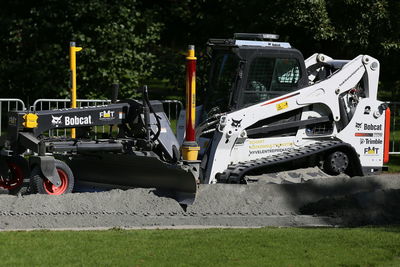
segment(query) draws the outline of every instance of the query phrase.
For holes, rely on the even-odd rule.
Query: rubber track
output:
[[[258,159],[244,162],[240,162],[236,164],[229,165],[227,169],[222,173],[217,176],[218,183],[240,183],[247,172],[260,168],[285,163],[296,160],[306,157],[322,153],[337,147],[346,147],[352,149],[351,145],[336,140],[334,141],[324,141],[318,142],[296,149],[289,150],[279,154]]]

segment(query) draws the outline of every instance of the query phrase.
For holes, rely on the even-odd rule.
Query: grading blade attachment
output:
[[[194,202],[197,189],[197,184],[195,176],[190,170],[188,166],[181,164],[171,164],[163,162],[159,158],[148,153],[141,155],[101,153],[99,154],[81,155],[77,155],[65,162],[70,166],[77,181],[81,181],[120,186],[154,188],[177,200],[180,204],[189,205]]]

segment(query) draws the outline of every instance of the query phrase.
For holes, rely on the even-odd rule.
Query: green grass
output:
[[[59,232],[47,231],[19,232],[0,232],[0,265],[5,266],[400,266],[400,227],[383,228],[326,229],[316,228],[312,229],[290,228],[236,229],[180,230],[134,230],[84,231],[80,232],[66,231]]]
[[[391,131],[389,147],[390,149],[388,150],[393,151],[399,151],[400,149],[400,130],[396,130],[392,129]],[[391,173],[396,172],[400,172],[400,155],[390,155],[389,159],[389,163],[387,165],[389,168],[389,172]],[[393,139],[394,141],[394,147],[393,144]]]
[[[392,128],[390,135],[390,150],[392,150],[393,146],[393,140],[394,142],[394,149],[395,151],[399,151],[400,149],[400,130],[393,130]]]
[[[389,172],[391,173],[396,172],[394,173],[400,172],[400,155],[390,155],[389,159],[389,163],[387,165],[389,168]]]

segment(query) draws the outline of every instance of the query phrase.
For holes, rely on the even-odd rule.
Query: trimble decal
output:
[[[378,138],[373,139],[369,138],[360,138],[360,144],[366,144],[370,145],[371,144],[375,145],[379,145],[383,143],[383,140],[381,139],[376,139]]]

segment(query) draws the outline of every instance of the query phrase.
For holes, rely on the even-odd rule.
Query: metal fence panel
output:
[[[178,120],[180,111],[183,109],[183,105],[181,101],[177,100],[160,100],[163,104],[165,114],[166,113],[169,120]]]
[[[39,99],[34,102],[32,106],[34,111],[46,110],[57,109],[70,108],[70,99]],[[91,99],[77,99],[77,107],[95,106],[106,105],[111,103],[111,100]]]
[[[400,106],[400,102],[387,102],[390,108],[391,112],[391,123],[390,144],[390,150],[389,154],[400,154]]]

